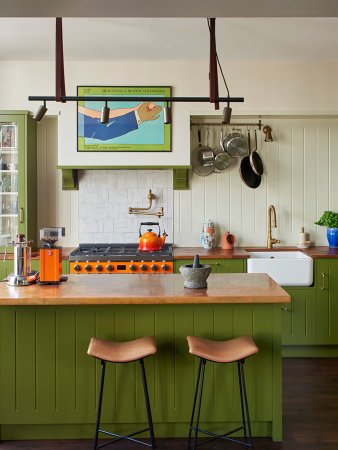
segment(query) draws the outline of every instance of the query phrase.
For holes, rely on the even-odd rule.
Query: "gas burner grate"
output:
[[[70,261],[111,261],[136,260],[153,261],[171,260],[173,259],[172,252],[172,244],[165,244],[161,250],[150,252],[138,251],[138,244],[115,244],[89,243],[87,244],[80,244],[78,248],[71,252],[69,258]]]

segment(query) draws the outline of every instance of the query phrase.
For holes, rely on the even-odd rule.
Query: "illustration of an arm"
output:
[[[101,115],[101,112],[95,109],[88,108],[80,105],[78,107],[78,112],[79,112],[84,115],[87,116],[100,119]],[[139,107],[139,105],[132,108],[125,108],[111,109],[110,111],[109,118],[113,118],[121,116],[135,110]]]
[[[137,120],[134,111],[115,118],[109,120],[109,124],[101,124],[99,118],[93,118],[84,114],[84,137],[88,138],[97,139],[104,141],[120,136],[134,130],[138,128]]]
[[[83,120],[84,126],[84,137],[106,141],[138,129],[139,125],[144,122],[158,119],[162,107],[149,102],[147,103],[143,103],[133,108],[122,108],[115,110],[111,110],[111,113],[115,111],[116,113],[112,117],[110,113],[109,124],[104,124],[100,123],[100,117],[101,115],[99,111],[90,109],[89,108],[79,107],[79,112],[84,116]],[[122,113],[127,110],[129,112]]]

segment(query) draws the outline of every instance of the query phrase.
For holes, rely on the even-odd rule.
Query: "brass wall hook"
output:
[[[265,138],[264,141],[267,142],[273,142],[272,131],[271,127],[268,125],[267,125],[263,127],[263,133],[265,134]]]
[[[163,216],[164,216],[164,208],[162,207],[159,208],[159,211],[150,211],[152,206],[152,202],[155,197],[155,196],[149,188],[149,191],[147,197],[149,204],[148,202],[148,207],[141,208],[139,207],[129,207],[129,211],[128,209],[129,214],[148,215],[153,215],[158,217],[159,218]]]

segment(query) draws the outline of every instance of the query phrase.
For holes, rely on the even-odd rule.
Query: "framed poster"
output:
[[[164,124],[163,107],[171,104],[164,101],[165,97],[171,97],[171,87],[165,86],[150,87],[140,86],[77,86],[77,96],[105,96],[109,97],[114,96],[125,97],[125,101],[108,101],[108,107],[110,108],[109,121],[106,125],[100,122],[102,106],[106,105],[104,101],[79,101],[77,107],[77,132],[78,152],[171,152],[171,124]],[[128,101],[128,97],[144,96],[158,97],[158,101],[140,102]]]

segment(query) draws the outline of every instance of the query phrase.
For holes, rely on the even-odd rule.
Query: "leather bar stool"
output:
[[[143,358],[156,353],[157,349],[154,337],[149,336],[134,340],[125,342],[114,342],[93,337],[91,339],[87,354],[101,360],[101,378],[98,402],[98,406],[94,446],[94,450],[101,448],[118,441],[125,439],[156,449],[153,425],[148,390]],[[100,423],[106,363],[108,362],[117,363],[129,363],[127,362],[139,361],[140,365],[148,423],[148,428],[135,432],[126,436],[123,436],[100,429]],[[139,440],[132,437],[149,430],[150,436],[151,444]],[[98,446],[99,432],[114,437],[112,440]]]
[[[253,447],[249,412],[244,373],[244,363],[246,358],[258,352],[258,348],[250,336],[242,336],[234,339],[223,341],[215,341],[193,336],[188,336],[187,339],[190,353],[199,357],[200,361],[194,398],[189,431],[188,450],[190,449],[193,430],[194,432],[193,450],[196,448],[198,432],[211,436],[210,441],[218,438],[241,444],[248,448]],[[205,368],[207,361],[218,363],[228,363],[237,362],[242,416],[242,425],[221,435],[205,430],[199,428],[200,413],[202,400]],[[239,430],[244,430],[244,442],[228,437]],[[198,402],[195,425],[194,422],[197,400]]]

